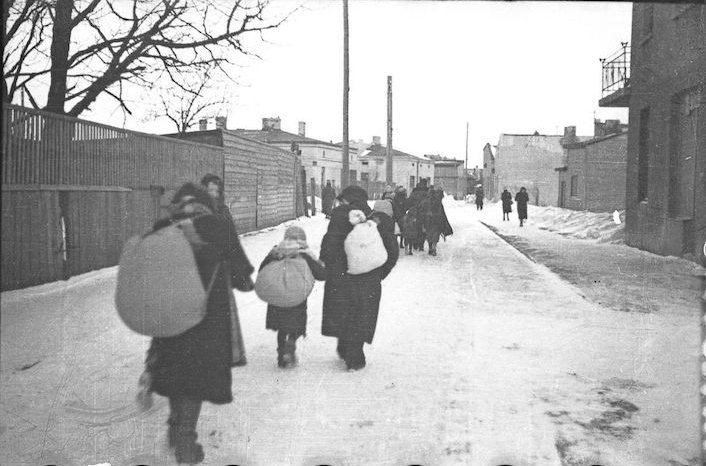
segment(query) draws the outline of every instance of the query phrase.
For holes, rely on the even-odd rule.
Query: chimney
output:
[[[561,139],[561,143],[562,145],[567,144],[569,144],[577,142],[578,140],[576,136],[576,127],[574,126],[566,126],[564,129],[564,135]]]
[[[215,118],[215,124],[217,129],[225,130],[227,125],[227,116],[218,116],[216,117]]]
[[[199,120],[199,131],[206,131],[207,129],[208,120],[205,118],[203,118]]]
[[[373,142],[372,140],[373,145],[381,145],[381,137],[379,136],[373,136]]]
[[[304,137],[306,136],[305,131],[306,123],[302,121],[299,121],[298,124],[298,135]]]
[[[265,130],[280,130],[281,128],[281,121],[280,117],[273,118],[269,117],[271,118],[262,118],[262,129]]]

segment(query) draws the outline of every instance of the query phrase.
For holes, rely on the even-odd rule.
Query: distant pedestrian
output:
[[[406,213],[403,218],[402,235],[402,240],[406,255],[411,255],[413,254],[412,250],[414,245],[417,244],[419,232],[421,231],[421,220],[419,219],[418,206],[412,206]]]
[[[228,231],[228,244],[231,252],[236,261],[223,263],[226,270],[226,279],[234,281],[227,285],[228,290],[235,288],[241,291],[246,292],[254,290],[254,284],[251,278],[254,268],[251,264],[241,244],[233,217],[225,201],[224,185],[222,179],[216,174],[207,174],[201,179],[200,183],[207,191],[210,197],[214,200],[216,216]],[[231,313],[233,366],[243,366],[247,364],[240,322],[233,294],[231,291],[229,295]]]
[[[503,212],[503,221],[507,220],[508,222],[510,219],[510,214],[512,211],[512,203],[513,205],[512,195],[505,187],[501,195],[502,206]]]
[[[349,371],[361,370],[367,364],[363,348],[365,343],[371,344],[375,333],[382,289],[381,282],[390,272],[396,263],[399,253],[396,241],[385,224],[393,222],[385,213],[373,213],[367,203],[368,197],[366,190],[356,186],[348,186],[341,193],[338,198],[342,203],[332,211],[332,216],[321,244],[321,258],[327,269],[327,278],[324,290],[322,320],[322,335],[338,338],[337,353],[344,360]],[[358,275],[348,274],[348,264],[344,244],[346,237],[354,229],[348,214],[355,208],[378,222],[378,229],[387,253],[387,261],[381,266],[369,272]]]
[[[527,205],[529,201],[529,196],[525,187],[521,187],[520,191],[516,194],[515,199],[517,203],[518,216],[520,221],[520,226],[523,227],[523,221],[527,219]]]
[[[476,188],[475,193],[475,201],[477,208],[477,210],[483,210],[484,195],[484,191],[482,185],[478,185]]]
[[[209,290],[204,319],[195,326],[176,336],[152,339],[146,361],[146,372],[151,377],[150,386],[151,390],[169,399],[168,440],[170,447],[174,449],[177,463],[199,464],[204,458],[203,448],[197,441],[196,428],[203,401],[207,401],[217,405],[233,402],[231,368],[233,360],[231,341],[233,337],[230,319],[231,278],[242,281],[242,277],[229,277],[228,274],[237,274],[239,257],[230,243],[231,234],[227,224],[214,215],[216,208],[211,197],[202,189],[191,183],[187,183],[178,190],[170,206],[170,217],[155,223],[154,232],[179,221],[192,218],[191,226],[185,233],[192,246],[200,278],[205,288]],[[225,263],[231,267],[218,266]]]
[[[391,185],[386,185],[383,192],[381,196],[381,199],[385,199],[394,200],[395,195],[395,191]]]
[[[296,363],[296,340],[302,336],[306,336],[307,314],[307,299],[291,307],[281,307],[270,304],[267,305],[266,328],[278,332],[277,339],[278,367],[285,368]],[[315,280],[326,280],[326,271],[322,262],[318,260],[308,246],[304,230],[297,226],[289,226],[285,232],[283,241],[273,248],[260,265],[260,269],[273,262],[287,258],[293,258],[300,257],[304,259]],[[288,286],[305,286],[304,282],[299,284],[293,283]]]
[[[400,248],[404,248],[403,232],[403,219],[406,213],[406,208],[407,192],[405,188],[401,186],[398,186],[395,191],[395,195],[393,201],[393,219],[397,226],[396,233],[399,237]]]
[[[336,195],[335,189],[331,186],[331,182],[327,180],[326,186],[322,190],[322,211],[327,219],[330,219],[333,206]]]

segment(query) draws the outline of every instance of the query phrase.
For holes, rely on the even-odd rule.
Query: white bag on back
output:
[[[204,289],[198,270],[192,248],[182,229],[188,221],[169,226],[144,236],[136,236],[129,239],[124,245],[119,264],[115,300],[116,308],[121,318],[130,329],[140,334],[155,337],[171,337],[182,333],[200,323],[205,315],[208,296],[218,270],[218,265],[211,279],[208,288]]]
[[[354,225],[353,229],[347,236],[344,242],[344,249],[346,253],[348,266],[348,273],[352,275],[357,275],[369,272],[381,266],[387,261],[388,255],[377,227],[377,223],[371,220],[366,220],[365,214],[359,210],[353,210],[349,212],[349,221]]]

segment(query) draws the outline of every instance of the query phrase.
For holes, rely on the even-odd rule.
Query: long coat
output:
[[[293,336],[297,337],[306,335],[307,315],[307,301],[306,299],[301,303],[292,307],[284,308],[268,304],[266,318],[266,329],[278,331],[283,331]],[[307,254],[303,253],[298,254],[305,259],[313,276],[317,280],[326,280],[326,271],[324,267]],[[268,264],[279,259],[275,248],[267,255],[260,266],[260,270]]]
[[[372,343],[377,323],[381,293],[381,282],[390,272],[396,263],[399,255],[399,248],[394,235],[390,233],[392,225],[392,219],[384,213],[375,213],[371,216],[379,221],[378,228],[389,258],[382,266],[367,273],[358,275],[347,275],[347,261],[344,245],[345,238],[353,228],[349,221],[348,213],[353,209],[363,210],[366,215],[370,214],[370,208],[366,204],[340,205],[333,210],[327,231],[322,241],[320,258],[326,265],[328,276],[324,289],[322,327],[322,334],[350,341],[361,341]]]
[[[510,192],[506,190],[505,189],[501,195],[501,198],[503,210],[504,213],[508,213],[512,212],[512,208],[511,206],[513,202],[512,200],[512,196]]]
[[[335,189],[331,186],[327,186],[322,189],[322,211],[326,216],[330,216],[332,211],[333,205],[336,195]]]
[[[529,201],[529,196],[527,192],[520,191],[516,194],[515,199],[517,206],[518,216],[521,221],[527,219],[527,205]]]
[[[426,234],[426,238],[430,245],[438,242],[441,235],[448,236],[454,233],[448,221],[442,202],[435,193],[430,193],[421,204],[419,208],[420,213],[419,215]]]
[[[248,279],[254,270],[240,242],[233,217],[230,211],[223,201],[217,203],[217,206],[215,214],[228,230],[228,254],[233,260],[223,262],[226,277],[231,281],[227,285],[228,290],[235,288],[241,291],[250,291],[246,286]],[[229,294],[232,337],[232,366],[242,366],[246,364],[246,358],[243,338],[236,305],[232,290]]]
[[[232,402],[231,383],[231,365],[233,361],[231,330],[231,302],[232,292],[228,284],[241,281],[242,277],[238,276],[238,259],[229,240],[229,227],[215,215],[203,215],[194,218],[192,244],[199,275],[206,289],[218,265],[217,273],[208,298],[205,318],[198,325],[177,336],[165,338],[153,338],[148,354],[148,369],[152,376],[152,391],[167,397],[185,397],[220,404]],[[168,220],[155,223],[155,230],[170,225]]]

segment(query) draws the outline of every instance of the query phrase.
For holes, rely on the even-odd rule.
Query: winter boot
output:
[[[336,351],[340,359],[344,359],[345,361],[345,344],[343,340],[339,338],[337,344]]]
[[[345,360],[347,369],[350,373],[356,371],[363,369],[366,365],[366,360],[365,355],[363,350],[364,342],[362,341],[351,341],[347,343],[346,354],[346,358]]]
[[[278,366],[282,368],[289,367],[296,364],[296,360],[295,351],[296,347],[295,344],[296,340],[291,337],[288,337],[284,344],[283,349],[278,358]]]
[[[183,398],[170,400],[170,405],[174,407],[176,416],[174,418],[177,422],[173,429],[173,433],[175,455],[178,464],[197,464],[203,461],[205,456],[201,445],[196,442],[197,438],[196,428],[202,404],[202,401],[198,400]]]
[[[198,435],[194,432],[188,433],[180,433],[177,439],[175,450],[175,457],[178,464],[189,464],[191,465],[200,463],[204,460],[205,456],[202,445],[196,441]]]

